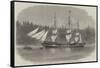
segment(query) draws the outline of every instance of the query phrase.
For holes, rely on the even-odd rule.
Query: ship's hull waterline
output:
[[[65,44],[54,42],[44,42],[42,43],[43,47],[48,48],[66,48],[64,47],[69,48],[73,48],[84,47],[86,43],[79,43],[71,44],[63,43]]]

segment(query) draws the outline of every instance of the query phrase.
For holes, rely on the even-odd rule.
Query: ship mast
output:
[[[69,14],[68,19],[68,24],[70,30],[71,28],[71,21],[70,17],[71,13],[71,10],[68,11]]]
[[[79,19],[77,19],[77,26],[78,32],[80,28],[79,27]]]
[[[53,24],[54,22],[53,27],[53,34],[56,34],[57,32],[57,27],[56,16],[56,12],[54,15]]]
[[[70,39],[72,38],[72,34],[71,31],[72,33],[71,28],[71,21],[70,17],[71,11],[69,9],[68,13],[69,11],[68,22],[68,27],[67,34],[65,36],[68,43],[70,43]]]
[[[54,20],[53,18],[54,22],[53,20],[54,24],[53,27],[54,29],[52,31],[52,37],[51,35],[52,42],[56,42],[55,41],[57,37],[57,31],[56,18],[56,14],[54,14]],[[55,46],[55,45],[54,44],[54,46]]]
[[[88,30],[90,27],[89,22],[88,24]]]
[[[54,15],[54,29],[56,29],[57,28],[56,23],[56,12]]]
[[[79,20],[78,18],[77,21],[77,29],[79,33],[76,34],[79,35],[79,43],[82,43],[82,38],[80,32]]]

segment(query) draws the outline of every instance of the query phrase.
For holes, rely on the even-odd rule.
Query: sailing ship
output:
[[[77,47],[85,47],[83,46],[87,43],[83,42],[80,30],[79,25],[79,18],[77,21],[77,27],[76,32],[74,32],[72,31],[71,22],[71,18],[70,20],[71,16],[70,18],[71,11],[69,11],[68,22],[68,26],[69,26],[67,31],[65,32],[67,32],[65,36],[66,38],[68,47],[74,47],[72,48]],[[73,37],[73,35],[74,35],[74,36]]]
[[[51,40],[47,40],[47,36],[49,32],[49,28],[48,30],[44,29],[39,32],[39,27],[38,27],[31,32],[30,31],[27,35],[31,37],[32,38],[37,39],[39,42],[40,40],[40,42],[44,47],[48,48],[52,48],[67,47],[71,48],[74,47],[72,48],[77,47],[85,47],[83,46],[87,43],[83,42],[79,27],[79,20],[77,23],[77,32],[73,32],[72,28],[70,27],[72,27],[71,25],[71,21],[70,17],[71,19],[70,15],[71,11],[69,11],[68,22],[68,29],[66,29],[65,40],[66,38],[65,42],[66,40],[66,43],[60,43],[55,40],[59,37],[58,33],[61,33],[57,30],[59,30],[57,27],[57,26],[56,22],[57,24],[56,19],[56,14],[54,14],[53,22],[54,22],[50,37]]]
[[[84,47],[85,44],[87,44],[83,41],[81,31],[80,33],[79,24],[79,19],[77,22],[77,29],[75,33],[74,34],[73,40],[71,42],[70,40],[70,44],[69,42],[70,47]]]

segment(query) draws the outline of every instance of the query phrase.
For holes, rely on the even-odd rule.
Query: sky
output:
[[[15,12],[16,20],[20,21],[22,24],[24,21],[28,21],[33,23],[34,24],[43,25],[52,26],[54,22],[54,16],[56,16],[57,27],[68,26],[68,16],[72,17],[71,18],[72,27],[75,28],[76,28],[77,24],[76,24],[79,19],[79,21],[80,29],[84,29],[84,28],[88,27],[88,25],[93,28],[95,28],[95,26],[94,26],[96,22],[96,9],[95,7],[91,7],[77,6],[63,5],[59,6],[61,5],[54,5],[48,4],[50,5],[46,4],[45,5],[43,4],[36,4],[36,3],[34,4],[30,3],[32,4],[26,3],[16,3]],[[71,13],[68,12],[71,11]]]

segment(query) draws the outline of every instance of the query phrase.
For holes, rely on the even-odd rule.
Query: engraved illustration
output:
[[[95,50],[96,52],[96,26],[95,15],[94,17],[90,14],[93,12],[86,9],[90,9],[92,9],[82,6],[78,6],[74,7],[69,5],[60,6],[56,5],[43,5],[39,4],[41,5],[28,6],[30,7],[25,8],[18,13],[16,19],[16,35],[16,49],[17,55],[19,55],[23,60],[27,61],[32,62],[33,65],[43,64],[47,64],[64,63],[81,62],[85,62],[85,61],[81,59],[90,58],[96,55]],[[81,9],[84,8],[86,8],[85,9]],[[24,7],[19,7],[22,8]],[[90,61],[92,61],[91,59]]]

